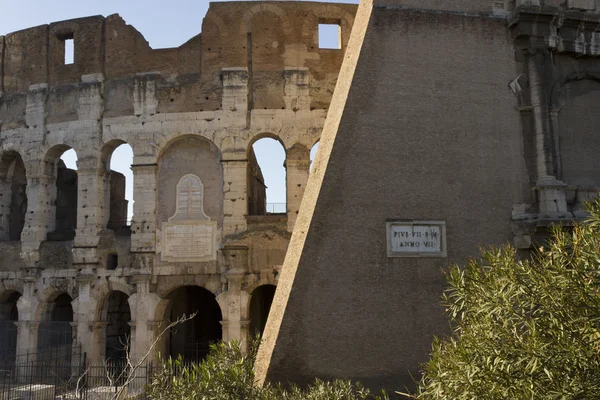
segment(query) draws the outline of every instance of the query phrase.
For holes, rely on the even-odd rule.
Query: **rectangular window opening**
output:
[[[339,23],[319,23],[318,30],[318,43],[320,49],[341,49],[341,27]]]
[[[63,39],[64,43],[64,64],[66,65],[73,64],[74,62],[74,39],[71,35],[71,37],[66,37]]]
[[[107,260],[107,264],[106,269],[109,270],[116,270],[118,267],[118,254],[108,254]]]

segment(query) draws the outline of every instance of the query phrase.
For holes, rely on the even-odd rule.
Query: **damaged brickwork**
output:
[[[140,358],[168,321],[201,308],[195,321],[159,344],[156,353],[199,359],[210,341],[238,339],[245,344],[251,327],[263,327],[309,174],[309,150],[319,141],[356,12],[356,5],[301,2],[234,2],[211,4],[199,34],[177,48],[153,50],[141,34],[118,15],[88,17],[44,25],[0,36],[0,300],[7,310],[0,323],[18,325],[18,333],[8,347],[16,347],[16,354],[45,350],[46,346],[80,345],[91,361],[124,355],[116,346],[122,335],[130,335],[131,357]],[[269,215],[265,207],[265,183],[251,146],[263,137],[276,138],[286,149],[287,213]],[[187,222],[211,229],[211,237],[198,242],[215,248],[206,260],[169,258],[165,254],[172,244],[166,231],[176,225],[186,201],[189,209],[203,210]],[[125,142],[133,148],[133,218],[128,226],[124,176],[109,169],[113,151]],[[318,24],[324,21],[341,26],[341,49],[319,49]],[[72,148],[77,154],[77,170],[67,169],[59,157]],[[37,339],[67,326],[66,339],[55,342]],[[65,41],[74,40],[74,62],[65,63]],[[178,181],[197,186],[179,187]]]

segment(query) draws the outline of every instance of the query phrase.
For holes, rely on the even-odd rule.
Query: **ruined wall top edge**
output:
[[[278,36],[277,43],[270,43],[281,49],[293,46],[310,50],[318,49],[318,22],[339,23],[343,30],[342,35],[349,36],[357,6],[352,4],[301,2],[263,2],[245,1],[236,2],[212,3],[202,22],[202,32],[177,48],[152,49],[142,34],[116,14],[107,17],[95,16],[62,21],[30,28],[0,36],[0,93],[26,92],[32,85],[44,83],[51,87],[79,83],[84,75],[103,74],[105,80],[119,79],[142,73],[156,72],[164,76],[182,76],[212,74],[226,67],[248,67],[248,34],[259,40],[261,36]],[[275,69],[281,61],[283,67],[311,67],[307,61],[311,57],[282,57],[281,53],[273,52],[273,61],[264,56],[260,63],[268,65]],[[65,40],[74,39],[74,63],[65,63]],[[333,73],[336,68],[331,66]]]
[[[588,13],[600,13],[600,0],[374,0],[375,6],[386,7],[397,7],[421,9],[426,9],[469,13],[483,13],[500,15],[510,12],[519,7],[537,7],[559,11],[565,11],[570,10]]]

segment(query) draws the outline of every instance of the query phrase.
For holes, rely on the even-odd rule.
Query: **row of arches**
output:
[[[282,142],[266,136],[258,140],[249,147],[248,208],[248,215],[285,214],[287,202],[286,171],[286,152]],[[50,202],[54,209],[54,216],[50,222],[47,240],[73,240],[77,223],[78,184],[77,157],[75,150],[66,145],[57,145],[50,150],[44,159],[44,172],[53,185]],[[0,158],[0,241],[19,241],[25,224],[28,204],[27,195],[27,172],[22,157],[15,151],[6,151]],[[107,144],[102,153],[103,165],[108,174],[109,188],[109,213],[106,217],[105,226],[109,229],[118,229],[129,224],[133,215],[133,172],[131,167],[133,163],[133,152],[130,145],[122,141],[114,141]],[[319,145],[318,141],[310,150],[310,163],[314,160]]]
[[[50,182],[50,204],[53,208],[54,215],[49,222],[49,230],[46,240],[69,240],[74,237],[77,224],[78,180],[77,166],[78,158],[75,150],[66,145],[57,145],[50,149],[43,160],[43,173]],[[0,241],[19,241],[25,224],[28,204],[27,189],[27,173],[24,161],[18,152],[13,150],[4,152],[0,158]],[[108,144],[104,157],[105,170],[108,174],[110,203],[110,210],[105,227],[113,229],[127,224],[131,217],[133,208],[133,174],[131,168],[133,161],[133,152],[131,146],[123,142]]]
[[[222,340],[222,311],[213,292],[199,286],[183,286],[172,291],[166,298],[167,302],[163,317],[167,323],[189,316],[194,317],[177,325],[166,334],[158,345],[158,349],[161,354],[175,358],[180,356],[187,362],[198,362],[204,359],[208,353],[210,344]],[[37,337],[37,348],[33,351],[40,355],[52,351],[53,357],[70,358],[74,339],[74,316],[71,296],[66,293],[61,293],[42,306]],[[128,295],[122,291],[114,290],[107,295],[101,308],[99,333],[102,337],[97,340],[102,346],[99,356],[105,360],[124,360],[130,347],[132,315]],[[20,322],[17,303],[21,297],[20,293],[14,291],[4,295],[0,302],[0,334],[3,339],[0,354],[2,361],[14,360],[17,353],[17,328],[15,323]],[[264,330],[275,292],[275,285],[262,285],[252,292],[249,308],[250,326],[249,335],[261,334]]]

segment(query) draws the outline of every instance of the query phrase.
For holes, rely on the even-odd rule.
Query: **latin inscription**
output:
[[[168,261],[206,261],[216,259],[216,254],[215,250],[216,244],[216,227],[214,222],[207,222],[185,223],[179,224],[171,222],[163,224],[163,260]]]
[[[440,222],[434,222],[428,223],[424,220],[422,224],[418,222],[394,222],[388,223],[388,256],[393,257],[399,257],[406,256],[410,257],[421,256],[445,256],[446,251],[444,242],[445,228],[445,224]]]

